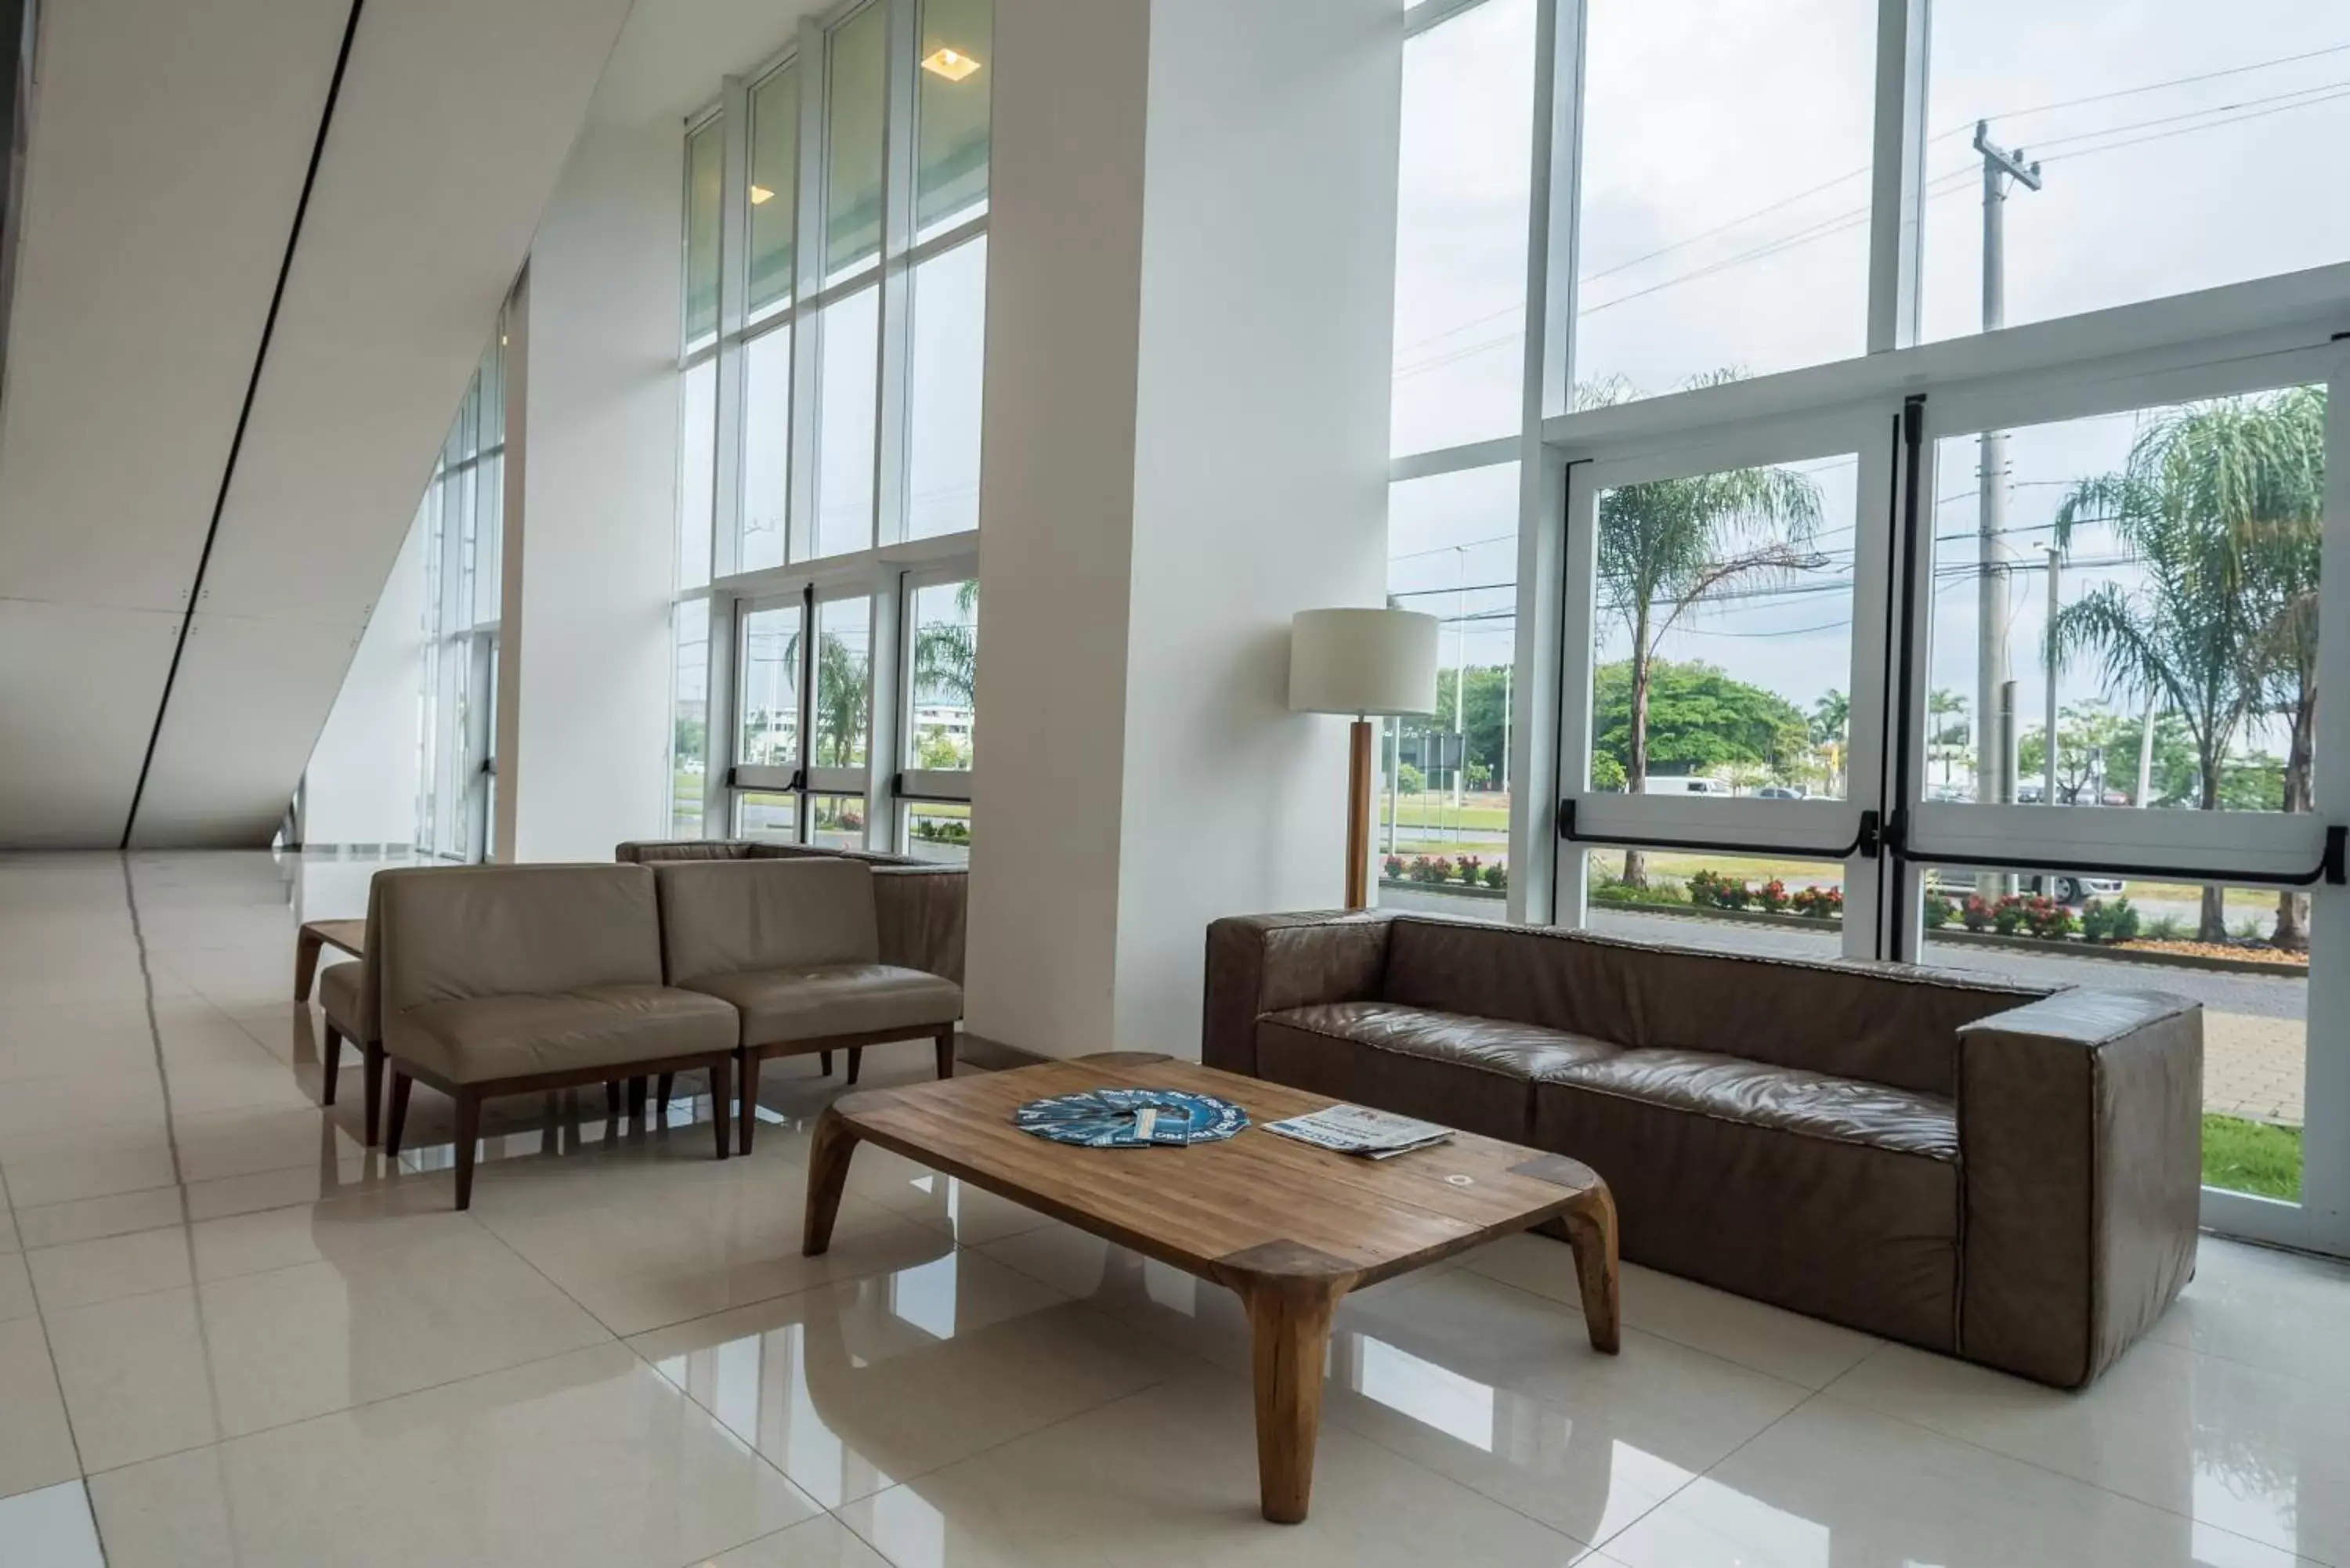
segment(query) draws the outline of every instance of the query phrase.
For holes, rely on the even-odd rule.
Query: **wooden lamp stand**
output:
[[[1355,910],[1368,908],[1368,874],[1372,807],[1372,763],[1373,726],[1367,719],[1357,716],[1350,725],[1348,811],[1347,842],[1346,909]]]

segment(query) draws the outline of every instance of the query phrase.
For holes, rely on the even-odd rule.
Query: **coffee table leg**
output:
[[[1575,1262],[1583,1309],[1592,1346],[1604,1354],[1617,1354],[1621,1345],[1618,1288],[1618,1232],[1616,1209],[1609,1189],[1602,1182],[1579,1195],[1575,1205],[1559,1216]]]
[[[1267,1521],[1279,1523],[1301,1523],[1308,1515],[1326,1348],[1338,1292],[1323,1281],[1261,1277],[1243,1292],[1253,1327],[1254,1397],[1262,1514]]]
[[[297,933],[294,983],[294,1000],[307,1002],[310,997],[323,939],[319,936],[306,929]]]
[[[828,1107],[818,1121],[810,1150],[806,1198],[803,1255],[818,1256],[827,1251],[858,1136],[837,1114]]]

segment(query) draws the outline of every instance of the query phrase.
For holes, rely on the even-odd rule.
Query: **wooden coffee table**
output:
[[[847,1094],[827,1108],[813,1137],[803,1251],[815,1256],[827,1250],[856,1144],[866,1140],[1237,1293],[1252,1322],[1261,1507],[1267,1521],[1297,1523],[1307,1515],[1326,1345],[1338,1297],[1511,1232],[1557,1221],[1573,1247],[1591,1345],[1607,1355],[1618,1350],[1617,1216],[1607,1184],[1587,1167],[1565,1158],[1462,1132],[1446,1144],[1379,1162],[1336,1154],[1261,1130],[1262,1125],[1336,1104],[1323,1096],[1150,1054],[1113,1054],[899,1088]],[[1015,1106],[1040,1097],[1106,1086],[1164,1087],[1211,1094],[1243,1106],[1254,1125],[1225,1142],[1187,1147],[1099,1150],[1056,1144],[1020,1131],[1010,1120]]]

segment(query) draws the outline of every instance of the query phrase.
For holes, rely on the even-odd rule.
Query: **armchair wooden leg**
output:
[[[621,1117],[621,1085],[619,1080],[607,1080],[605,1085],[608,1119],[616,1122]]]
[[[822,1075],[829,1077],[834,1070],[833,1053],[829,1050],[819,1052],[820,1072]]]
[[[713,1110],[712,1120],[716,1158],[723,1160],[729,1157],[733,1116],[730,1105],[730,1092],[732,1085],[732,1054],[712,1058],[709,1071]]]
[[[648,1090],[648,1079],[643,1076],[636,1076],[629,1079],[629,1115],[632,1121],[641,1122],[646,1111]]]
[[[407,1074],[394,1066],[391,1070],[389,1114],[383,1145],[386,1155],[396,1158],[400,1152],[412,1081]]]
[[[657,1115],[665,1118],[666,1108],[671,1097],[674,1077],[674,1073],[662,1073],[657,1076],[654,1101]]]
[[[941,1079],[951,1078],[954,1075],[956,1045],[956,1028],[951,1023],[941,1027],[935,1033],[935,1050],[937,1076]]]
[[[333,1025],[329,1024],[325,1028],[322,1050],[322,1082],[320,1102],[322,1106],[333,1106],[336,1100],[342,1037]]]
[[[739,1080],[736,1090],[740,1097],[739,1127],[736,1142],[737,1151],[747,1156],[752,1151],[761,1056],[755,1049],[745,1048],[738,1053]]]
[[[364,1105],[365,1137],[368,1147],[375,1147],[380,1138],[384,1075],[385,1054],[381,1042],[367,1043],[363,1047]]]
[[[479,1132],[481,1100],[477,1093],[461,1089],[455,1097],[455,1208],[463,1211],[470,1207]]]
[[[297,1002],[307,1002],[310,998],[323,940],[318,935],[307,930],[297,931],[294,982],[294,999]]]
[[[858,1083],[861,1065],[862,1047],[847,1047],[847,1084],[853,1086]]]

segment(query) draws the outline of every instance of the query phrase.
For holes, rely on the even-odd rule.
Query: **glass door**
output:
[[[2255,356],[2150,376],[1993,387],[1929,396],[1914,435],[1918,500],[1905,519],[1913,612],[1905,670],[1908,742],[1897,763],[1904,801],[1887,957],[2037,981],[2176,994],[2203,1004],[2202,1140],[2206,1223],[2227,1233],[2333,1251],[2350,1250],[2350,1159],[2338,1151],[2350,1104],[2350,1075],[2308,1029],[2342,983],[2349,929],[2336,823],[2350,806],[2350,766],[2338,727],[2320,725],[2319,690],[2350,690],[2350,649],[2319,627],[2342,625],[2344,418],[2328,394],[2344,364],[2340,347]]]
[[[1566,625],[1592,628],[1588,639],[1572,639],[1563,668],[1557,922],[1624,935],[1746,950],[1828,956],[1873,949],[1880,815],[1883,659],[1892,459],[1887,420],[1854,417],[1576,464],[1568,472]]]
[[[803,714],[807,708],[806,644],[808,597],[804,592],[743,603],[740,607],[735,689],[735,761],[730,774],[733,805],[733,833],[740,836],[799,840],[806,775]]]

